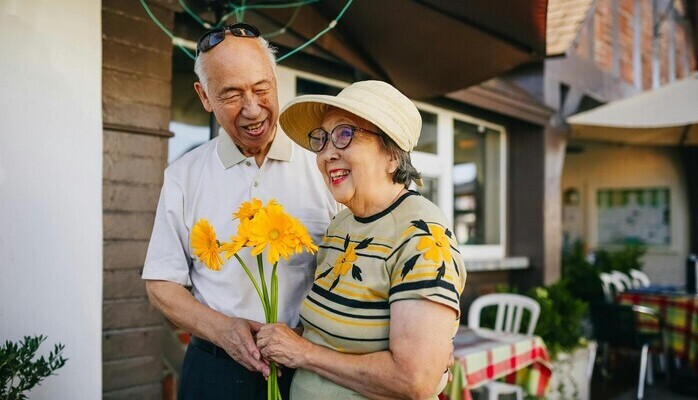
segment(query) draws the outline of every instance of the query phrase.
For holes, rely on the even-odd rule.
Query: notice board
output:
[[[642,243],[648,246],[666,247],[671,245],[671,227],[670,190],[666,187],[647,188],[598,189],[597,194],[597,208],[598,246],[619,244]]]

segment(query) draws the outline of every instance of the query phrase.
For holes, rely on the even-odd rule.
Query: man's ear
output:
[[[204,108],[207,112],[212,112],[212,110],[208,96],[203,86],[200,82],[195,82],[194,85],[194,89],[197,93]]]

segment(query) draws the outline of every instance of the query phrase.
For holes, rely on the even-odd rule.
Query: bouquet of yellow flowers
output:
[[[224,263],[223,257],[229,259],[234,256],[247,274],[260,298],[265,314],[266,323],[277,323],[278,303],[278,289],[277,266],[280,258],[288,259],[290,255],[307,251],[314,255],[318,248],[313,242],[305,227],[294,217],[286,213],[281,205],[272,199],[264,207],[259,199],[254,198],[249,202],[244,202],[233,216],[239,223],[236,235],[231,236],[230,242],[218,242],[214,229],[207,220],[201,219],[192,227],[191,238],[195,256],[210,270],[219,270]],[[276,365],[272,362],[270,366],[270,375],[268,381],[268,399],[273,400],[281,399],[279,390]],[[258,282],[238,253],[243,247],[250,247],[252,256],[256,256],[260,282]],[[267,249],[267,260],[273,266],[269,286],[265,279],[262,253]]]

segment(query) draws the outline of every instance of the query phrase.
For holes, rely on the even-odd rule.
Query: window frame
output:
[[[454,150],[454,124],[456,120],[485,127],[500,132],[500,243],[492,245],[459,245],[462,258],[467,261],[480,260],[502,260],[506,258],[507,239],[508,235],[507,229],[508,151],[508,136],[506,128],[501,125],[493,123],[458,112],[441,108],[433,105],[413,100],[419,110],[437,115],[437,150],[436,154],[414,151],[410,154],[414,165],[424,176],[438,179],[437,191],[438,205],[445,214],[450,224],[454,223],[454,193],[453,172]],[[342,88],[348,87],[349,83],[282,66],[277,66],[277,76],[279,96],[279,101],[282,106],[296,97],[297,88],[296,83],[298,78],[315,81],[319,83]]]

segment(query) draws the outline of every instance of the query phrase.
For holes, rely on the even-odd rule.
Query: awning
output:
[[[646,92],[633,97],[612,102],[589,111],[577,114],[567,119],[572,129],[572,137],[577,138],[638,145],[698,145],[698,73],[690,77],[650,92]]]
[[[476,1],[424,0],[355,0],[335,27],[315,42],[307,51],[320,50],[350,65],[371,77],[388,81],[413,98],[428,98],[443,95],[482,82],[511,70],[523,64],[545,58],[547,0],[498,0]],[[261,27],[263,33],[285,26],[285,33],[272,37],[272,41],[288,48],[295,48],[321,31],[347,5],[347,0],[324,0],[299,9],[256,9],[245,18]]]

